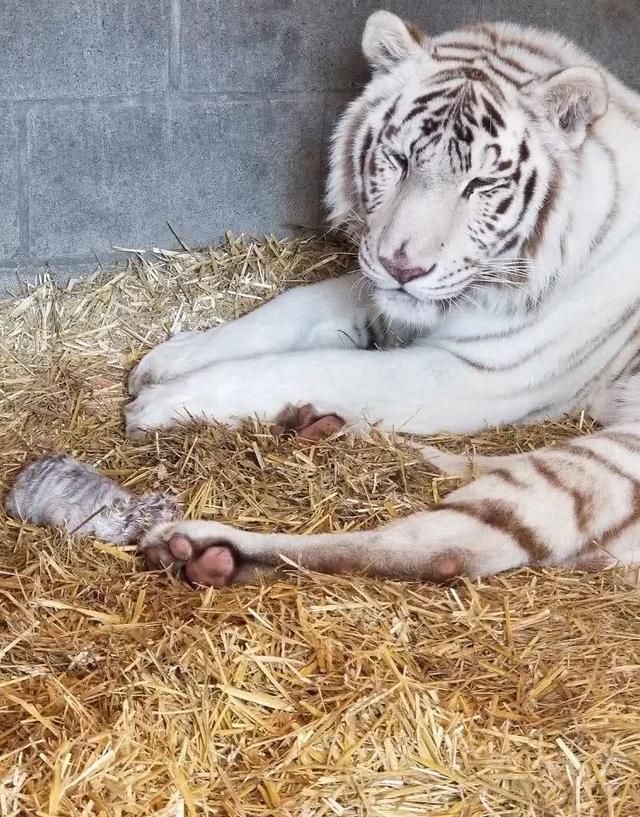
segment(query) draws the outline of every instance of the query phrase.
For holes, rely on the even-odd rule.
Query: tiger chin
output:
[[[526,564],[561,565],[628,564],[640,560],[640,336],[640,97],[574,44],[557,34],[503,23],[474,25],[433,37],[384,10],[370,16],[361,41],[372,79],[344,112],[333,134],[326,200],[332,225],[349,233],[358,246],[359,272],[289,291],[241,319],[209,331],[175,336],[149,353],[130,375],[132,402],[126,407],[127,432],[134,438],[193,418],[233,422],[250,415],[274,422],[287,406],[304,405],[288,416],[308,418],[315,429],[324,416],[356,425],[366,420],[408,433],[473,432],[484,427],[558,417],[585,408],[609,427],[598,435],[554,449],[482,464],[485,475],[449,497],[435,509],[372,532],[308,537],[250,534],[207,522],[180,523],[153,531],[146,543],[151,563],[178,564],[195,584],[223,584],[248,578],[256,564],[276,568],[282,555],[317,570],[445,580],[462,573],[478,576]]]

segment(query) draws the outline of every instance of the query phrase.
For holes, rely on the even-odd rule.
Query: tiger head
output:
[[[540,44],[542,34],[509,26],[480,26],[431,39],[389,12],[379,11],[370,16],[363,34],[363,51],[374,73],[361,95],[347,109],[334,132],[327,199],[333,224],[347,230],[360,242],[359,259],[362,272],[372,282],[375,300],[389,316],[414,325],[429,323],[456,301],[500,296],[508,290],[528,294],[540,284],[529,279],[570,173],[576,172],[580,150],[592,123],[606,112],[608,96],[605,74],[591,65],[572,66],[561,55],[570,45],[554,35],[546,35],[553,48],[547,52]]]

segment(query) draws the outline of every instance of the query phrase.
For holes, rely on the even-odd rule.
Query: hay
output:
[[[0,587],[0,815],[101,817],[210,815],[324,817],[408,815],[632,817],[640,812],[640,595],[614,570],[598,575],[521,572],[452,588],[293,574],[277,585],[195,593],[162,576],[140,573],[131,553],[91,541],[72,543],[59,534],[20,526],[2,516]],[[230,237],[224,246],[206,252],[146,253],[115,275],[56,289],[49,280],[0,306],[0,343],[3,377],[0,411],[0,461],[5,488],[24,461],[54,448],[82,457],[135,490],[171,486],[192,514],[260,529],[298,532],[367,527],[425,506],[458,484],[434,475],[407,445],[383,435],[313,445],[272,438],[266,429],[250,422],[239,434],[220,428],[193,428],[160,435],[143,445],[122,439],[123,376],[135,358],[176,327],[203,326],[237,316],[291,283],[353,268],[350,250],[316,241],[246,243]],[[470,444],[487,453],[529,448],[588,428],[579,420],[478,435]],[[441,442],[458,451],[470,442],[443,436]]]

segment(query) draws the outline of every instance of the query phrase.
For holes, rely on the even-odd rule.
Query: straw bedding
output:
[[[567,815],[630,817],[640,812],[640,596],[628,574],[518,573],[446,588],[289,572],[278,585],[195,592],[166,577],[141,572],[131,552],[89,541],[71,542],[60,534],[17,525],[0,514],[0,815],[100,817],[211,815],[325,817]],[[63,450],[92,463],[135,490],[171,487],[191,515],[231,522],[250,528],[302,532],[371,526],[430,504],[458,483],[438,476],[401,441],[375,432],[368,439],[315,444],[273,439],[266,428],[248,422],[242,431],[194,427],[160,435],[143,444],[124,440],[121,423],[124,375],[136,357],[177,327],[203,326],[237,316],[288,285],[353,268],[349,250],[320,240],[246,243],[230,236],[225,245],[209,251],[144,254],[117,273],[58,289],[48,281],[1,305],[0,466],[5,489],[23,462],[49,450]],[[580,418],[523,429],[504,429],[469,440],[439,438],[450,450],[514,451],[589,429]]]

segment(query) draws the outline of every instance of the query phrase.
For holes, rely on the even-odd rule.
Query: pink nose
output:
[[[391,259],[380,256],[380,261],[390,275],[401,284],[405,284],[411,281],[429,274],[434,271],[436,264],[432,264],[428,269],[421,267],[410,266],[409,262],[406,255],[402,249],[395,252]]]

